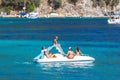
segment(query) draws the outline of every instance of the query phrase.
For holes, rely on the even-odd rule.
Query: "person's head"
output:
[[[58,36],[55,36],[54,39],[58,39]]]
[[[43,51],[45,48],[45,46],[43,46],[42,49]]]
[[[69,47],[68,50],[72,50],[72,47]]]
[[[79,51],[79,47],[77,45],[76,50]]]

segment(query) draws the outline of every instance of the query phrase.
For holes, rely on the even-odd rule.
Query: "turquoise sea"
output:
[[[107,23],[107,18],[45,18],[33,19],[11,18],[0,18],[0,80],[120,80],[120,25],[116,24],[111,25]],[[82,52],[87,55],[94,57],[96,59],[94,63],[88,64],[80,64],[79,62],[69,63],[63,63],[65,62],[60,63],[56,62],[57,63],[51,63],[37,64],[33,62],[33,58],[37,56],[40,53],[42,45],[47,47],[52,45],[52,41],[55,35],[59,36],[59,41],[58,41],[61,45],[65,53],[66,52],[67,52],[68,47],[71,46],[75,52],[75,46],[79,46]],[[53,48],[52,52],[56,52],[55,48],[54,50]]]

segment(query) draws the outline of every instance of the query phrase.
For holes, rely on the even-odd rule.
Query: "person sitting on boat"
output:
[[[81,54],[81,52],[78,46],[76,48],[76,56],[80,56]]]
[[[74,57],[75,56],[73,50],[72,52],[72,47],[69,47],[66,57],[70,59],[73,59]]]
[[[56,55],[53,54],[48,52],[48,50],[44,47],[42,47],[42,51],[47,58],[56,58]]]

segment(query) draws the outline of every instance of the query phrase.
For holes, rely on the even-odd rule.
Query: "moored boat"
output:
[[[120,16],[118,15],[113,15],[115,16],[110,16],[109,20],[108,18],[108,23],[111,24],[120,24]]]
[[[34,12],[29,13],[27,18],[32,19],[40,18],[39,17],[39,13],[34,11]]]

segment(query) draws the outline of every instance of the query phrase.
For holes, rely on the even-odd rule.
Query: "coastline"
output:
[[[109,18],[109,16],[75,16],[77,17],[73,16],[48,16],[50,17],[44,16],[40,16],[37,18]],[[25,17],[18,17],[18,15],[1,15],[0,17],[3,18],[27,18]]]
[[[29,15],[33,12],[37,12],[38,14],[37,18],[67,18],[65,17],[70,18],[68,17],[77,18],[108,18],[110,16],[110,12],[118,13],[119,11],[119,6],[120,8],[119,4],[117,5],[116,5],[115,9],[111,10],[111,8],[107,7],[93,6],[94,2],[95,1],[88,0],[84,1],[86,0],[79,0],[75,3],[77,4],[73,4],[69,2],[66,0],[62,0],[60,4],[62,4],[56,9],[54,9],[47,1],[43,0],[41,0],[40,4],[38,5],[40,6],[35,7],[35,9],[31,11],[27,11],[27,9],[17,10],[12,10],[8,13],[9,12],[3,12],[5,11],[0,12],[0,17],[7,18],[20,18],[29,17]]]

